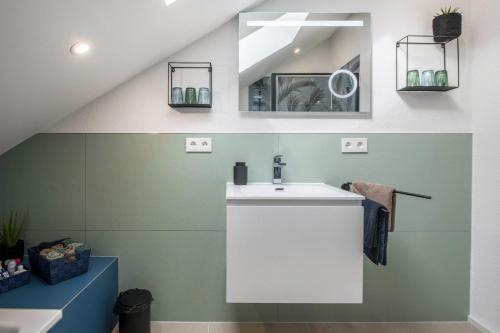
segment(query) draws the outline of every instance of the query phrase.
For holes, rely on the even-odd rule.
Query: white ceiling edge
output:
[[[0,2],[0,85],[0,155],[31,136],[47,129],[69,115],[150,67],[189,45],[235,17],[239,12],[259,4],[265,0],[179,0],[167,8],[162,0],[108,0],[67,1],[49,0],[44,1],[28,0]],[[68,48],[77,41],[88,41],[93,47],[88,55],[81,57],[71,55]]]

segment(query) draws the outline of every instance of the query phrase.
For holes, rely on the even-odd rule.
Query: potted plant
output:
[[[20,234],[23,229],[25,220],[25,216],[15,211],[11,211],[11,213],[7,216],[0,218],[0,260],[3,261],[7,259],[15,259],[19,258],[22,259],[24,255],[24,241],[19,239]]]
[[[433,20],[433,30],[434,40],[437,42],[443,43],[460,36],[462,32],[462,15],[457,8],[447,7],[449,8],[442,8],[435,16]]]

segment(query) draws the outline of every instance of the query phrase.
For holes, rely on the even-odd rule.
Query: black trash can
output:
[[[150,319],[151,313],[151,304],[153,300],[152,294],[148,290],[140,289],[133,289],[120,293],[120,294],[115,304],[114,311],[119,317],[119,333],[150,333],[151,329]]]

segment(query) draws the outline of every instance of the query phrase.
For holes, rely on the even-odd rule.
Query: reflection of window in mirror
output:
[[[240,111],[274,112],[371,112],[371,49],[370,14],[364,13],[347,14],[333,13],[241,13],[240,18],[240,52],[239,61]]]
[[[263,77],[249,86],[249,95],[248,102],[249,100],[248,110],[253,111],[271,111],[271,96],[270,77]]]

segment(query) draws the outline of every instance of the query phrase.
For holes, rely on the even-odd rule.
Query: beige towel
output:
[[[389,231],[394,233],[395,227],[395,213],[396,201],[395,190],[393,187],[377,184],[373,184],[368,182],[362,181],[354,181],[352,184],[352,191],[356,193],[364,196],[384,206],[389,210],[390,216],[389,221],[390,219]]]

